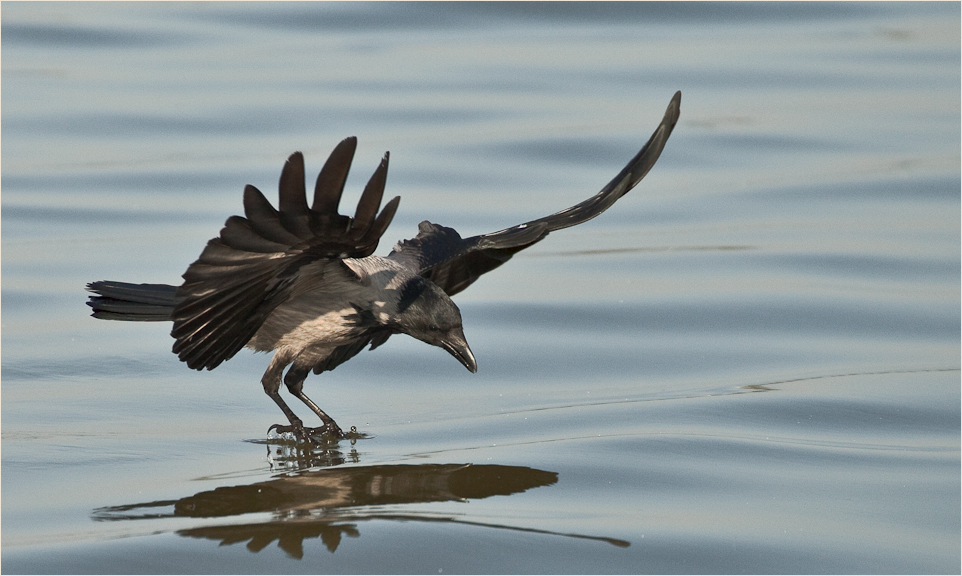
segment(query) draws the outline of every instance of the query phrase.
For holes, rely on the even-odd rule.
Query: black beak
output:
[[[470,372],[477,373],[477,365],[473,354],[468,345],[463,333],[463,329],[458,328],[449,332],[445,337],[441,339],[439,345],[462,363]]]

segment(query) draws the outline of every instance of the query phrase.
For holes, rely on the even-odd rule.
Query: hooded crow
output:
[[[286,415],[290,425],[274,425],[269,429],[305,440],[324,433],[343,439],[343,430],[302,391],[307,374],[332,370],[370,345],[371,350],[385,343],[392,334],[406,334],[447,351],[473,373],[478,367],[463,332],[461,313],[451,298],[483,275],[509,260],[514,254],[544,239],[552,231],[576,225],[598,216],[637,184],[655,164],[679,117],[681,93],[676,92],[654,134],[624,169],[595,196],[557,213],[488,234],[463,238],[453,229],[423,220],[415,237],[398,243],[387,257],[372,255],[399,206],[399,196],[380,208],[390,156],[386,153],[364,189],[353,218],[338,213],[338,206],[356,147],[356,137],[347,138],[336,146],[317,178],[312,205],[307,205],[303,156],[299,151],[289,157],[280,176],[278,210],[251,184],[244,189],[244,217],[230,216],[219,236],[210,240],[197,260],[186,269],[181,286],[100,281],[87,284],[94,318],[131,321],[172,321],[173,352],[192,369],[213,369],[245,347],[258,351],[275,351],[261,380],[264,390]],[[279,394],[282,379],[289,392],[306,404],[322,421],[322,427],[306,428]]]

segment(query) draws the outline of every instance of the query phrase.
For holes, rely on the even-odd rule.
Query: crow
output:
[[[353,136],[338,143],[318,175],[311,207],[306,202],[304,161],[300,151],[289,156],[280,176],[278,210],[254,186],[246,186],[243,199],[245,217],[231,216],[218,236],[210,240],[197,260],[186,269],[181,286],[100,281],[87,284],[94,318],[130,321],[172,321],[173,352],[190,368],[212,370],[243,348],[275,352],[261,380],[264,390],[286,415],[290,425],[273,424],[268,430],[307,441],[324,434],[344,439],[343,429],[302,391],[306,376],[334,369],[370,345],[372,351],[395,334],[406,334],[447,351],[474,374],[477,362],[466,340],[459,309],[451,299],[485,273],[508,261],[514,254],[544,239],[550,232],[579,224],[599,215],[637,184],[655,164],[679,117],[681,93],[676,92],[654,134],[624,169],[594,197],[554,214],[488,234],[463,238],[453,229],[423,220],[415,237],[398,243],[387,257],[372,255],[399,206],[399,196],[380,208],[390,156],[387,152],[365,187],[353,218],[338,213],[338,206],[358,142]],[[324,425],[307,429],[279,394],[282,379],[289,392],[308,406]]]

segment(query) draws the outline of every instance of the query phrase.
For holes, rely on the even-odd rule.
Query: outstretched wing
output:
[[[174,324],[171,334],[176,340],[173,350],[192,369],[212,369],[235,354],[250,340],[274,308],[287,299],[301,267],[314,261],[364,257],[372,254],[395,213],[400,199],[396,196],[378,213],[385,185],[389,155],[385,155],[364,190],[353,218],[338,214],[338,206],[357,144],[355,137],[341,141],[326,162],[317,179],[312,207],[307,206],[303,156],[299,151],[289,157],[282,171],[279,186],[279,211],[275,209],[257,188],[249,185],[244,190],[245,217],[231,216],[218,237],[210,240],[200,256],[183,275],[184,283],[176,292],[177,303],[171,315]]]
[[[649,140],[623,170],[596,195],[574,206],[548,216],[492,233],[462,239],[455,230],[425,221],[419,225],[419,233],[415,238],[399,243],[389,257],[418,272],[439,286],[450,296],[463,290],[485,273],[501,265],[518,252],[543,239],[549,232],[580,224],[602,213],[637,184],[651,169],[660,155],[679,117],[681,96],[680,90],[671,99],[662,121]]]

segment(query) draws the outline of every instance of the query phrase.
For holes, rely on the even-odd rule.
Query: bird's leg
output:
[[[309,436],[303,425],[302,420],[298,417],[294,413],[281,397],[276,390],[272,393],[268,391],[267,394],[271,397],[284,413],[290,422],[289,426],[277,424],[272,425],[268,430],[268,434],[273,430],[280,434],[287,432],[292,432],[298,439],[307,439]]]
[[[317,415],[324,424],[324,427],[312,429],[314,431],[323,430],[324,433],[330,434],[339,439],[343,439],[347,437],[334,420],[324,412],[308,397],[302,392],[298,392],[294,394]]]
[[[268,430],[268,434],[273,430],[280,434],[291,432],[297,439],[309,441],[311,438],[304,426],[302,420],[295,414],[281,397],[279,391],[283,369],[289,360],[278,352],[273,357],[266,372],[262,378],[262,384],[266,393],[280,408],[290,422],[290,426],[277,424],[272,425]]]
[[[322,427],[312,429],[308,429],[311,433],[318,434],[329,434],[339,439],[347,437],[334,420],[322,410],[303,392],[303,383],[311,369],[310,367],[300,367],[295,363],[288,371],[284,378],[284,382],[291,394],[298,398],[314,412],[323,423]]]

